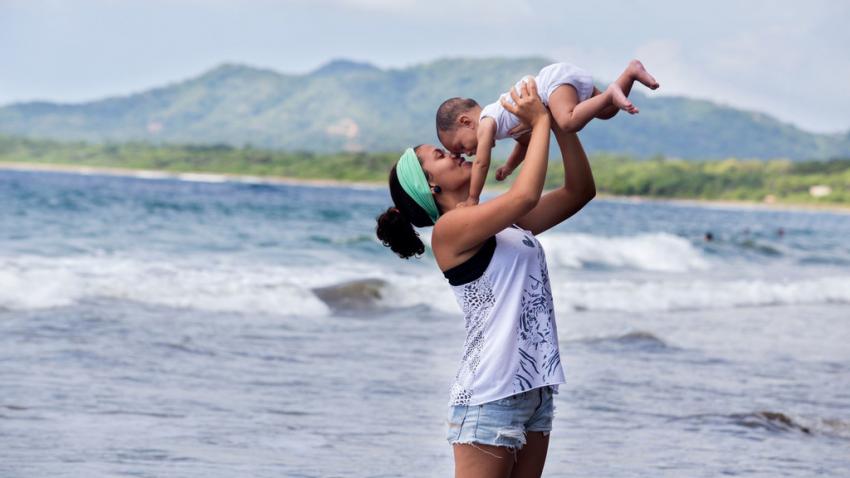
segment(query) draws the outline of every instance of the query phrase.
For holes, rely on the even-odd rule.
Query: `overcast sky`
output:
[[[535,55],[576,63],[604,82],[613,80],[630,58],[639,57],[662,84],[659,94],[675,94],[710,99],[720,103],[762,111],[809,130],[824,132],[850,131],[850,1],[711,1],[655,0],[651,1],[485,0],[289,0],[0,0],[0,104],[36,99],[76,102],[135,92],[194,76],[225,61],[270,68],[287,73],[304,73],[334,58],[350,58],[388,67],[401,67],[444,57],[520,56]]]

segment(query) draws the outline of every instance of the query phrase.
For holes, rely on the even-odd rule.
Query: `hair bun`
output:
[[[406,259],[413,256],[423,254],[425,249],[423,244],[408,218],[404,215],[396,207],[390,207],[383,213],[377,217],[376,235],[381,242],[402,258]]]

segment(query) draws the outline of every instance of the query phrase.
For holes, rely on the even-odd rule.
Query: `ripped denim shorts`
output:
[[[474,444],[492,445],[518,449],[526,444],[526,432],[542,432],[547,435],[551,430],[554,413],[553,389],[548,385],[508,397],[479,405],[465,405],[451,406],[449,410],[447,439],[450,444]]]

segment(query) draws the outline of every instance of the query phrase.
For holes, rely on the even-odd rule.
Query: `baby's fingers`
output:
[[[533,77],[528,77],[524,83],[524,87],[523,96],[529,96],[536,97],[538,96],[538,92],[537,88],[536,83]]]
[[[520,83],[519,89],[519,94],[520,98],[526,99],[530,98],[530,93],[527,82],[530,81],[530,78],[524,78]],[[516,98],[513,99],[518,102]]]
[[[510,113],[517,114],[518,110],[516,104],[520,99],[512,87],[510,91],[511,98],[513,99],[514,103],[509,103],[503,94],[500,98],[500,102],[504,109],[510,112]]]

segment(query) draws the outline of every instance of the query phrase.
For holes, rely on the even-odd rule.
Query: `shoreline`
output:
[[[122,177],[132,177],[146,179],[172,179],[177,180],[215,183],[226,182],[234,182],[256,184],[296,185],[322,187],[336,187],[379,188],[384,183],[364,181],[345,181],[329,179],[307,179],[278,176],[266,176],[244,175],[231,173],[187,172],[175,172],[162,170],[142,169],[45,163],[7,162],[0,162],[0,170],[7,170],[33,172],[58,172],[85,175],[100,175]]]
[[[827,212],[841,214],[850,214],[850,205],[791,203],[770,203],[740,200],[722,199],[663,198],[640,196],[632,196],[612,195],[601,193],[596,198],[614,201],[635,203],[648,202],[659,202],[682,206],[691,206],[721,208],[782,211],[805,212]]]
[[[381,189],[386,185],[382,182],[368,181],[346,181],[330,179],[308,179],[279,176],[266,176],[242,175],[233,173],[177,172],[157,170],[61,164],[51,163],[0,162],[0,170],[7,170],[31,172],[56,172],[86,175],[100,175],[149,179],[166,179],[216,183],[225,182],[322,187],[343,187],[363,189]],[[768,203],[738,200],[720,199],[664,198],[641,196],[626,196],[601,193],[596,198],[614,201],[633,203],[651,202],[688,206],[764,210],[788,211],[829,212],[843,214],[850,214],[850,205],[789,203]],[[498,187],[494,190],[505,190]]]

